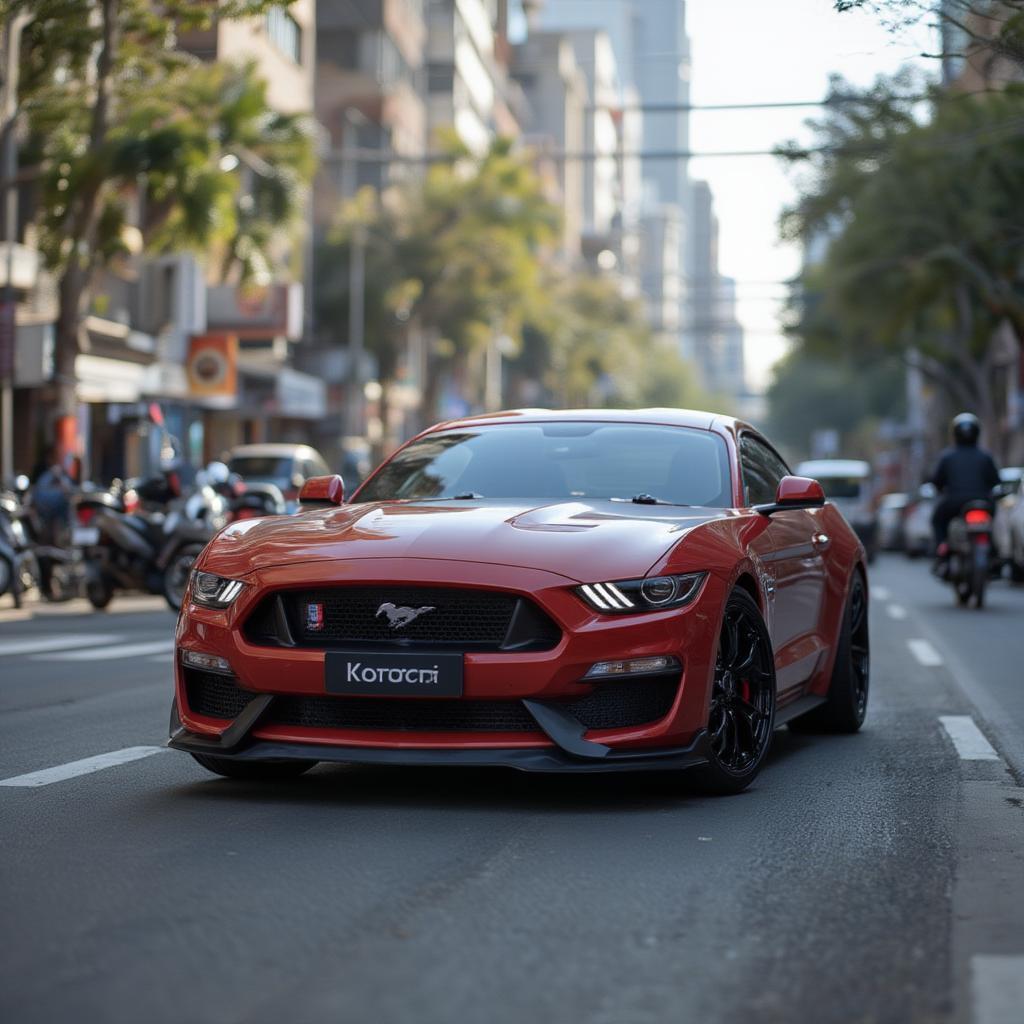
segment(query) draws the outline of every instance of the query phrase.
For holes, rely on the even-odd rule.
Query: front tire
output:
[[[854,733],[860,729],[866,715],[870,678],[870,654],[867,591],[865,582],[859,572],[855,572],[844,614],[835,662],[826,702],[812,711],[793,720],[789,727],[796,732]]]
[[[201,766],[218,775],[229,778],[256,781],[278,781],[294,778],[308,771],[316,765],[316,761],[293,760],[271,761],[248,761],[202,754],[192,753],[191,755]]]
[[[86,588],[86,596],[89,602],[95,610],[105,610],[110,603],[114,595],[113,586],[105,579],[101,578],[88,581]]]
[[[759,772],[769,749],[774,728],[775,696],[774,653],[770,636],[756,601],[743,589],[735,589],[727,600],[723,616],[708,719],[709,762],[693,770],[692,777],[702,791],[716,795],[736,794],[747,788]]]
[[[163,593],[170,608],[175,612],[180,611],[192,566],[204,548],[201,544],[187,545],[176,552],[164,573],[163,584]]]

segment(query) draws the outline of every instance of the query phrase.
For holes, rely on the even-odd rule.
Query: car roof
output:
[[[811,460],[800,463],[798,467],[798,474],[812,477],[868,477],[871,473],[871,468],[868,462],[858,460],[830,459],[823,460]]]
[[[500,423],[584,422],[639,423],[679,426],[708,430],[726,431],[734,433],[747,426],[734,418],[704,411],[669,408],[621,409],[557,409],[527,408],[475,415],[440,423],[429,430],[454,429]]]
[[[230,450],[230,457],[260,456],[281,457],[298,456],[308,452],[315,453],[315,449],[305,444],[283,443],[266,443],[264,444],[249,444],[236,446]]]

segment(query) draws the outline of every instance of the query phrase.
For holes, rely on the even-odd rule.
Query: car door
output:
[[[771,593],[769,623],[776,654],[777,687],[780,693],[803,683],[813,672],[820,654],[822,643],[819,630],[820,611],[825,589],[825,568],[820,548],[816,542],[818,530],[815,515],[808,510],[794,509],[773,513],[763,532],[750,544],[767,576]],[[784,461],[763,439],[750,432],[740,436],[739,448],[745,503],[749,506],[774,502],[779,481],[790,472]]]

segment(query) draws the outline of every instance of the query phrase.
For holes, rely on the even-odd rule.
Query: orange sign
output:
[[[193,336],[191,340],[187,368],[190,391],[193,396],[201,399],[214,400],[219,404],[232,405],[237,397],[238,377],[238,336],[227,334],[206,334]]]

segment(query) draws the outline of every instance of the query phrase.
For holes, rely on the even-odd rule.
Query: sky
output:
[[[925,26],[893,38],[872,14],[866,12],[834,13],[832,0],[687,0],[687,20],[692,49],[691,102],[700,104],[819,100],[826,96],[829,74],[836,71],[855,84],[868,85],[880,73],[891,73],[907,62],[918,62],[937,75],[936,62],[919,58],[919,54],[936,46]],[[778,216],[796,194],[791,176],[776,158],[769,157],[700,158],[690,161],[690,177],[707,179],[713,189],[720,226],[719,257],[721,273],[737,279],[739,319],[747,330],[746,353],[749,385],[758,390],[766,385],[772,364],[785,352],[786,343],[777,325],[784,280],[800,271],[800,248],[778,241]],[[744,149],[763,150],[789,138],[810,140],[803,121],[819,112],[811,108],[726,112],[692,112],[690,128],[692,152]]]

